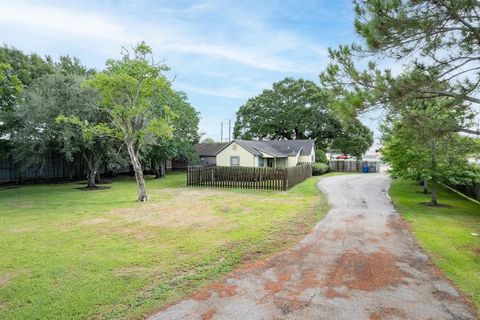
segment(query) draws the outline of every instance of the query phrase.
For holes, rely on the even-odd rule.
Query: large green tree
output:
[[[0,135],[10,137],[14,135],[16,129],[19,125],[18,120],[15,116],[14,108],[16,104],[21,103],[23,95],[27,88],[37,79],[43,76],[54,72],[54,66],[49,56],[45,59],[36,54],[26,54],[15,48],[4,45],[0,47]]]
[[[192,162],[197,158],[196,154],[195,145],[199,140],[198,128],[199,122],[199,114],[189,102],[185,93],[181,92],[168,91],[164,96],[158,105],[157,111],[161,117],[163,110],[163,106],[167,105],[175,114],[171,121],[171,123],[174,129],[172,138],[168,137],[160,137],[155,144],[151,146],[150,151],[147,157],[151,161],[151,166],[157,177],[161,177],[164,175],[165,161],[177,158],[182,158]]]
[[[441,96],[478,104],[480,100],[477,96],[480,79],[478,71],[480,67],[480,27],[479,23],[480,19],[479,3],[475,0],[444,0],[440,1],[424,0],[390,1],[364,0],[357,1],[355,9],[356,15],[355,26],[358,33],[365,40],[366,46],[365,51],[375,54],[383,54],[389,57],[406,62],[414,69],[427,72],[429,77],[416,79],[410,82],[410,86],[404,88],[416,93],[419,98],[429,98],[437,96]],[[438,83],[449,83],[439,90]]]
[[[97,92],[80,86],[85,80],[85,76],[70,74],[62,74],[59,69],[55,74],[47,74],[31,83],[22,102],[15,107],[15,115],[19,122],[11,141],[13,145],[13,157],[20,168],[37,170],[41,172],[46,163],[47,159],[57,156],[62,156],[69,161],[83,159],[87,165],[88,187],[95,188],[95,177],[98,171],[100,163],[108,163],[113,166],[115,144],[107,137],[98,137],[94,139],[87,138],[77,126],[57,121],[58,117],[76,117],[87,119],[91,123],[98,123],[106,117],[100,111],[95,108],[100,98]]]
[[[480,82],[480,58],[478,54],[480,47],[480,34],[478,2],[474,0],[446,0],[442,1],[422,0],[389,1],[367,0],[355,1],[355,28],[363,41],[361,45],[341,46],[337,50],[330,49],[330,55],[333,61],[321,76],[322,83],[337,93],[336,106],[340,109],[342,114],[352,116],[358,112],[380,108],[393,112],[399,111],[406,105],[443,96],[440,102],[447,106],[459,104],[479,105],[478,91]],[[389,58],[388,62],[402,63],[406,71],[396,78],[389,69],[382,70],[375,62],[369,62],[365,69],[359,68],[361,59],[370,58]],[[479,133],[467,127],[459,127],[458,131]]]
[[[156,144],[159,138],[172,138],[173,129],[171,124],[172,112],[168,106],[163,106],[162,111],[158,112],[158,107],[167,91],[171,90],[170,84],[163,74],[167,69],[165,65],[156,63],[153,61],[151,48],[144,43],[139,43],[132,52],[124,51],[122,60],[107,60],[106,67],[104,71],[95,74],[91,79],[87,80],[87,85],[99,91],[102,97],[100,108],[109,115],[109,121],[101,125],[92,126],[88,128],[88,123],[84,122],[86,129],[96,135],[109,135],[119,139],[126,145],[135,174],[138,187],[138,200],[143,202],[148,200],[142,165],[140,159],[141,153],[147,146]]]
[[[341,124],[337,117],[333,114],[328,105],[328,94],[312,81],[300,79],[286,78],[273,84],[273,88],[265,90],[259,95],[248,100],[237,112],[234,134],[235,138],[250,139],[315,139],[317,147],[324,148],[328,146],[341,128]]]
[[[347,122],[344,126],[340,131],[337,136],[334,140],[331,147],[334,150],[340,151],[342,153],[351,155],[360,160],[364,154],[373,143],[373,132],[365,126],[358,120],[354,119],[355,120]]]
[[[383,139],[385,144],[383,150],[384,159],[390,164],[390,171],[393,176],[415,179],[420,178],[428,183],[431,189],[431,206],[437,206],[437,185],[441,183],[462,184],[470,184],[480,179],[480,171],[477,165],[468,163],[468,158],[479,154],[479,145],[475,139],[460,135],[455,129],[472,119],[472,115],[464,105],[446,107],[438,98],[434,100],[424,101],[414,106],[406,106],[404,111],[392,117],[383,128]]]
[[[13,106],[18,102],[23,91],[23,86],[20,80],[12,69],[11,65],[0,61],[0,136],[2,136],[10,130],[7,129],[12,129],[11,125],[13,121]]]

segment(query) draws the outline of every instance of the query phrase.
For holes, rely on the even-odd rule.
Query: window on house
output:
[[[233,157],[230,157],[230,166],[234,167],[238,167],[240,164],[240,158],[237,156]]]
[[[267,158],[267,167],[273,167],[274,161],[274,159],[272,158]]]

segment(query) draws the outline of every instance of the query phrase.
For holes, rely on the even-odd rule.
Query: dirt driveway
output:
[[[349,175],[331,177],[321,180],[319,187],[328,197],[332,208],[326,218],[316,225],[313,231],[294,248],[276,255],[270,259],[236,271],[224,280],[205,289],[151,317],[156,320],[189,319],[239,319],[243,320],[258,319],[368,319],[372,320],[383,319],[476,319],[475,313],[455,288],[443,279],[415,243],[408,228],[395,211],[387,195],[390,180],[383,174]]]

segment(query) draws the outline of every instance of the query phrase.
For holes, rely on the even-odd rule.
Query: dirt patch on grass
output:
[[[395,264],[396,258],[393,254],[386,252],[376,252],[369,255],[357,253],[347,253],[341,256],[338,262],[331,271],[330,276],[324,284],[329,287],[338,287],[344,285],[351,289],[366,291],[374,291],[400,282],[404,274]]]
[[[0,288],[5,287],[9,284],[12,279],[16,276],[14,273],[2,273],[4,274],[0,274]]]
[[[145,225],[154,226],[159,226],[171,228],[193,227],[198,228],[209,228],[229,220],[227,219],[229,214],[236,214],[243,213],[250,210],[250,205],[242,205],[249,201],[261,202],[263,198],[253,195],[249,195],[235,194],[234,196],[229,192],[209,190],[189,190],[175,190],[174,194],[170,193],[165,201],[151,202],[133,207],[114,210],[108,213],[121,218],[127,222],[139,222]]]
[[[159,226],[171,228],[190,227],[206,228],[214,226],[224,221],[221,217],[216,216],[212,214],[214,208],[212,204],[199,198],[195,199],[193,195],[190,197],[176,197],[167,201],[159,203],[151,203],[131,208],[126,208],[115,210],[109,213],[115,216],[121,218],[126,222],[138,222],[150,226]]]
[[[80,224],[83,225],[87,226],[90,225],[95,225],[103,223],[110,221],[111,220],[104,218],[98,217],[96,218],[88,219],[81,222]]]
[[[473,248],[472,251],[476,256],[480,256],[480,247],[475,247],[477,248]]]
[[[30,271],[26,270],[18,270],[20,271],[13,272],[9,272],[1,273],[0,276],[0,288],[6,287],[11,283],[13,279],[21,275],[28,275]]]

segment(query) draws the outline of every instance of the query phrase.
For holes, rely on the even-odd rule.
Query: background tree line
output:
[[[176,157],[194,158],[194,145],[199,139],[198,132],[199,114],[190,104],[185,93],[172,90],[171,83],[165,75],[169,67],[153,60],[150,47],[141,43],[130,50],[124,49],[120,60],[107,60],[105,70],[98,71],[84,67],[77,58],[62,56],[57,62],[48,56],[43,58],[35,54],[26,54],[17,49],[6,46],[0,47],[0,130],[2,157],[13,159],[15,165],[24,171],[33,168],[41,171],[48,157],[59,156],[69,161],[82,158],[87,166],[88,188],[96,188],[101,167],[111,171],[131,162],[139,188],[139,201],[148,200],[142,171],[147,168],[156,172],[160,177],[162,164],[167,160]]]
[[[267,89],[257,96],[249,99],[245,104],[240,107],[236,115],[236,120],[234,128],[234,137],[244,139],[272,140],[279,139],[310,139],[315,140],[316,148],[325,151],[329,149],[337,152],[351,155],[360,159],[373,143],[373,133],[355,117],[345,119],[338,115],[332,107],[335,97],[330,90],[311,81],[300,79],[286,78],[272,85],[272,89]]]

